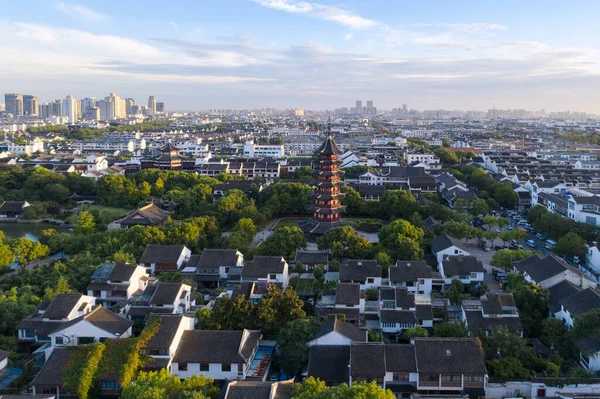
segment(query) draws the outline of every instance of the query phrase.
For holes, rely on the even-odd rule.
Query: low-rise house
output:
[[[190,285],[176,282],[167,282],[151,281],[144,292],[133,297],[131,301],[132,305],[127,313],[127,317],[134,322],[144,322],[150,314],[182,314],[191,311],[193,306],[195,306],[195,298],[192,297]]]
[[[435,236],[431,242],[431,246],[432,252],[436,257],[438,264],[443,260],[444,256],[459,255],[467,256],[471,254],[462,243],[457,239],[445,234],[441,234],[443,235]]]
[[[433,328],[433,317],[430,303],[426,303],[420,304],[416,302],[415,294],[404,287],[381,287],[379,291],[379,304],[378,311],[380,322],[380,326],[382,331],[389,334],[397,334],[408,328],[419,326],[426,328]]]
[[[350,362],[350,345],[314,345],[310,347],[308,366],[307,369],[307,375],[321,380],[330,385],[336,385],[349,382],[349,375],[348,366]]]
[[[374,260],[348,260],[345,264],[341,265],[339,273],[339,281],[343,283],[359,283],[361,290],[380,287],[382,284],[382,267]]]
[[[182,268],[183,263],[189,260],[192,252],[184,245],[148,245],[140,258],[138,263],[143,267],[149,269],[152,275],[163,272],[174,272]]]
[[[20,218],[27,207],[32,206],[26,201],[4,201],[0,207],[0,218]]]
[[[182,273],[190,276],[196,281],[199,286],[212,288],[219,287],[222,281],[227,280],[234,275],[239,279],[244,263],[244,258],[242,253],[233,249],[207,249],[203,249],[202,255],[192,255],[184,267]]]
[[[554,255],[551,255],[541,258],[537,255],[533,255],[525,259],[513,263],[513,271],[523,275],[528,282],[538,285],[543,288],[547,289],[565,280],[569,281],[575,285],[584,289],[597,287],[597,283],[584,273],[577,269],[566,264]]]
[[[88,313],[79,317],[64,323],[59,326],[49,334],[51,345],[54,347],[80,345],[102,342],[110,338],[129,338],[132,334],[132,328],[133,322],[110,311],[100,305]]]
[[[471,335],[473,335],[480,331],[487,336],[499,328],[504,328],[522,337],[523,329],[519,316],[518,310],[512,294],[506,294],[488,293],[481,297],[479,301],[463,301],[463,318],[468,328]]]
[[[600,309],[600,294],[595,290],[591,288],[588,288],[560,300],[560,310],[554,314],[554,317],[563,321],[568,329],[570,329],[574,327],[576,317],[584,314],[594,309]]]
[[[308,347],[319,346],[337,346],[341,345],[346,346],[350,346],[352,342],[367,342],[368,331],[361,329],[354,325],[342,320],[337,317],[333,317],[320,325],[319,329],[312,340],[307,343]]]
[[[94,297],[81,294],[58,294],[50,303],[42,304],[36,313],[27,317],[20,322],[17,328],[19,341],[23,343],[33,344],[50,343],[50,334],[64,324],[87,314],[91,312],[95,305],[96,301]]]
[[[134,264],[127,264],[123,262],[103,264],[93,272],[90,283],[87,288],[87,294],[96,298],[96,302],[119,313],[128,311],[128,301],[135,295],[139,294],[145,290],[148,284],[149,276],[145,268]]]
[[[180,378],[186,378],[195,375],[201,375],[218,380],[244,380],[248,373],[250,366],[259,347],[261,332],[252,330],[232,331],[190,330],[183,332],[181,341],[172,362],[171,373]]]
[[[425,295],[431,295],[435,281],[436,286],[440,285],[441,279],[425,261],[420,260],[414,261],[402,261],[398,260],[396,264],[388,269],[389,283],[390,287],[406,287],[410,292]]]
[[[56,397],[69,398],[74,398],[78,397],[75,392],[69,392],[63,383],[63,378],[68,367],[68,363],[70,355],[70,348],[66,347],[55,349],[46,361],[41,369],[31,382],[31,386],[33,391],[33,395],[56,395]]]
[[[277,284],[281,289],[286,289],[289,283],[289,266],[282,256],[255,256],[252,261],[245,262],[241,275],[241,282],[255,282],[260,285]]]
[[[144,369],[148,370],[171,369],[171,363],[185,331],[194,330],[195,318],[182,315],[156,315],[159,325],[157,332],[153,335],[144,348],[141,349],[141,354],[152,358],[152,360],[144,365]]]
[[[549,305],[548,303],[549,315],[550,317],[554,317],[554,315],[560,312],[562,307],[561,302],[562,300],[575,294],[581,291],[581,289],[569,281],[565,280],[559,283],[552,286],[548,288],[550,294]]]
[[[439,264],[439,272],[446,285],[451,285],[453,280],[459,280],[461,283],[469,285],[478,284],[482,284],[484,280],[484,269],[481,261],[477,258],[473,256],[452,255],[450,256],[445,256]]]
[[[329,257],[329,250],[308,250],[296,249],[295,262],[296,265],[299,261],[303,265],[306,270],[313,270],[317,265],[322,265],[325,271],[329,270],[328,269]]]
[[[292,378],[291,380],[274,382],[252,381],[231,381],[226,384],[223,389],[219,399],[291,399],[294,386],[294,381]]]
[[[335,308],[349,308],[358,309],[361,314],[364,313],[365,307],[365,299],[363,294],[361,293],[360,284],[356,283],[338,283],[336,288],[335,295]]]

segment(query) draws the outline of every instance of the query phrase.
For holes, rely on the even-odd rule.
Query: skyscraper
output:
[[[62,115],[68,118],[69,123],[74,123],[78,121],[78,113],[79,115],[78,109],[81,107],[78,107],[78,100],[74,97],[68,94],[63,101],[62,106]]]
[[[98,106],[100,109],[100,119],[105,120],[111,120],[120,118],[124,118],[126,115],[126,106],[125,101],[118,96],[114,93],[110,93],[110,95],[103,100],[98,102]]]
[[[127,116],[133,114],[132,109],[133,105],[135,105],[135,103],[134,99],[130,98],[126,98],[125,100],[126,108],[126,114]]]
[[[6,112],[15,116],[22,116],[24,107],[23,106],[23,95],[15,93],[6,93],[5,96],[5,102]]]
[[[23,115],[37,116],[39,113],[39,102],[37,96],[31,95],[24,95],[23,98]]]
[[[85,119],[88,120],[99,120],[100,118],[100,111],[99,107],[93,106],[91,107],[87,107],[85,111]]]
[[[156,100],[155,96],[150,96],[148,100],[148,113],[149,115],[153,115],[156,114],[157,109],[156,104]]]
[[[164,102],[157,102],[156,105],[156,112],[159,113],[165,113],[165,109]]]

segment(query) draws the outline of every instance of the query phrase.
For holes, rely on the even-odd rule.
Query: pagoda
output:
[[[339,170],[340,161],[338,156],[341,152],[330,134],[328,137],[317,151],[319,163],[318,169],[314,173],[317,177],[317,182],[315,190],[312,196],[314,205],[310,208],[313,214],[312,219],[300,222],[299,226],[309,237],[314,238],[323,235],[332,228],[342,226],[343,224],[340,213],[345,211],[345,206],[340,205],[340,200],[345,197],[345,194],[340,192],[340,186],[344,185],[340,178],[345,173]]]

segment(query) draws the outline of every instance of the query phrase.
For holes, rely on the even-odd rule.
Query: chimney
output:
[[[452,354],[452,353],[451,349],[446,349],[446,356],[451,356]]]

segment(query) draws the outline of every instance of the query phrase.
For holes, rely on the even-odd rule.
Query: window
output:
[[[188,369],[188,364],[186,363],[179,363],[178,366],[178,370],[181,371],[187,371]]]
[[[204,372],[208,372],[209,370],[209,364],[207,363],[201,363],[200,366],[200,371]]]
[[[270,274],[269,277],[270,280],[275,280],[277,278],[276,274]]]
[[[399,373],[395,372],[394,374],[393,372],[393,380],[396,381],[408,381],[409,379],[409,373]]]
[[[369,284],[373,284],[374,282],[374,278],[367,278],[367,283]]]
[[[231,370],[231,364],[227,363],[225,363],[221,365],[221,368],[222,372],[230,372]]]
[[[64,338],[62,337],[57,337],[59,336],[55,337],[55,344],[58,345],[63,345],[64,343]]]

